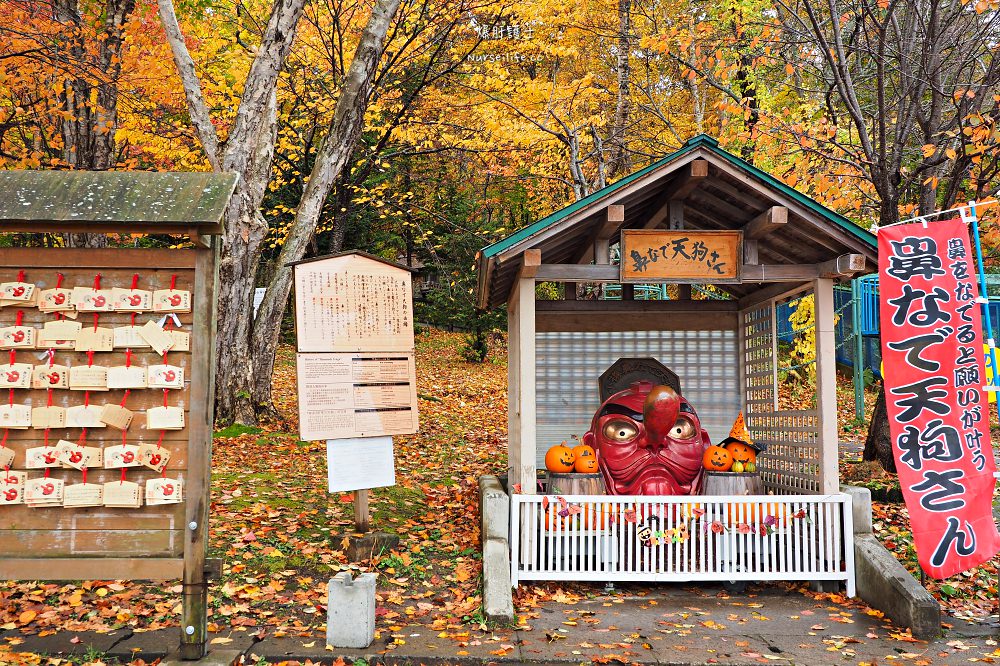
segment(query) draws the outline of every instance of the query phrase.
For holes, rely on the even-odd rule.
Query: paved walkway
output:
[[[213,650],[239,651],[247,663],[313,660],[328,663],[340,655],[347,661],[365,659],[368,663],[441,665],[497,663],[590,664],[854,664],[965,664],[1000,660],[995,626],[954,622],[942,637],[929,642],[917,641],[863,607],[854,607],[768,586],[741,596],[728,596],[717,586],[686,587],[665,585],[654,587],[625,587],[607,595],[601,587],[588,588],[592,595],[581,601],[556,597],[527,613],[526,624],[517,630],[481,631],[468,624],[432,627],[417,624],[383,631],[368,650],[327,650],[323,637],[256,637],[257,629],[213,635]],[[42,637],[6,633],[0,636],[0,644],[11,650],[65,656],[96,652],[121,661],[139,657],[147,662],[165,655],[177,644],[177,629],[140,633],[63,633]],[[0,663],[13,658],[0,651]]]

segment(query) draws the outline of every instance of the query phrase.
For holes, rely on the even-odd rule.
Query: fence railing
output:
[[[640,497],[585,495],[517,495],[511,495],[511,579],[515,588],[521,580],[641,581],[722,581],[843,580],[849,596],[855,595],[853,528],[850,496],[844,495],[762,495],[756,496]]]

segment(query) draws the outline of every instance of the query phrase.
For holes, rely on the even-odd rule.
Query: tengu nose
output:
[[[649,435],[648,440],[654,451],[666,445],[666,439],[667,435],[676,422],[680,406],[680,397],[675,390],[668,386],[661,385],[653,387],[645,401],[643,409],[645,428]]]

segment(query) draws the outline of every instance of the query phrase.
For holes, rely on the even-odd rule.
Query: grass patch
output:
[[[264,432],[262,428],[254,426],[248,426],[237,424],[233,424],[223,429],[215,431],[213,438],[230,438],[237,437],[244,434],[259,434]]]

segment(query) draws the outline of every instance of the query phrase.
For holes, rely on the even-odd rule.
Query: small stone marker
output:
[[[374,641],[376,576],[372,573],[364,573],[353,579],[350,572],[340,572],[328,582],[328,612],[327,645],[339,648],[366,648]]]

